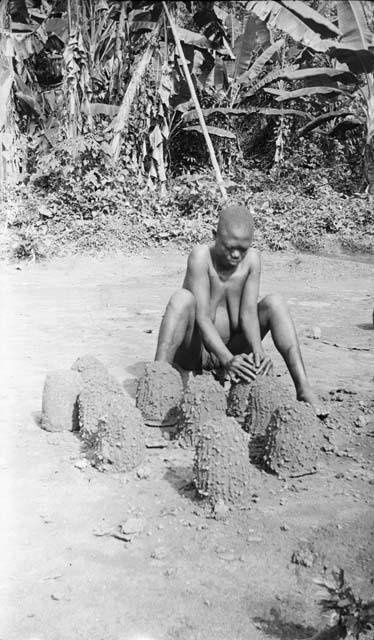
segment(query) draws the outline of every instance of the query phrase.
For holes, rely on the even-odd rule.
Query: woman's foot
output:
[[[321,419],[325,419],[329,415],[329,411],[324,407],[318,397],[313,391],[309,385],[304,386],[304,387],[297,391],[297,400],[311,405],[315,412],[316,416]]]

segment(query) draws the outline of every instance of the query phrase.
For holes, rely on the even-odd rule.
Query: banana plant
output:
[[[347,123],[352,116],[357,123],[363,125],[365,133],[365,142],[363,158],[364,162],[364,173],[368,186],[369,193],[374,195],[374,65],[374,33],[370,29],[363,1],[345,0],[338,3],[338,17],[339,25],[342,35],[338,45],[333,47],[329,51],[330,57],[347,66],[352,73],[356,74],[360,85],[354,96],[359,98],[358,106],[359,110],[358,114],[353,111],[346,119]]]
[[[320,52],[326,52],[330,47],[334,45],[334,41],[340,34],[339,29],[330,21],[304,2],[300,0],[253,0],[248,3],[247,8],[254,13],[267,24],[270,29],[278,29],[287,33],[291,36],[294,41],[302,43],[305,46]]]
[[[254,0],[249,5],[251,10],[266,21],[267,25],[279,28],[290,35],[293,39],[315,51],[325,53],[332,62],[332,67],[293,70],[289,72],[275,71],[264,78],[242,96],[242,100],[250,98],[261,88],[266,92],[274,95],[277,103],[323,95],[335,101],[342,97],[344,108],[331,109],[326,113],[322,113],[299,129],[299,134],[304,135],[326,124],[330,125],[330,135],[357,127],[361,127],[365,133],[363,160],[364,176],[368,185],[368,192],[374,194],[374,35],[370,29],[363,0],[338,0],[337,5],[338,28],[302,2],[286,0],[270,0],[261,2]],[[306,81],[306,86],[292,90],[279,90],[268,86],[275,80],[281,78],[291,81]]]

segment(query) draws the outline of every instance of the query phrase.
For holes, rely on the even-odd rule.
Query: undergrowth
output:
[[[79,173],[68,168],[64,175],[53,175],[53,166],[47,175],[34,177],[29,183],[2,189],[2,225],[5,230],[1,249],[3,257],[35,260],[71,253],[104,253],[116,251],[132,252],[147,246],[164,246],[169,243],[175,243],[187,249],[194,244],[210,240],[223,200],[210,173],[186,174],[169,180],[167,195],[162,199],[157,191],[139,184],[137,176],[129,171],[115,172],[91,170],[88,163],[87,170]],[[231,175],[227,185],[231,202],[245,203],[252,209],[256,225],[255,246],[276,251],[294,247],[300,250],[317,251],[332,243],[343,250],[374,253],[374,213],[373,198],[362,194],[346,195],[337,192],[316,176],[306,184],[256,170],[240,169]]]

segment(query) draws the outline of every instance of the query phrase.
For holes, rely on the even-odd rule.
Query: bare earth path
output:
[[[328,398],[330,390],[345,389],[331,405],[344,407],[342,420],[326,430],[326,452],[321,454],[321,472],[286,484],[264,473],[262,485],[254,487],[250,508],[231,515],[227,522],[214,520],[192,491],[192,452],[172,444],[163,449],[150,450],[142,474],[104,475],[91,468],[79,469],[80,443],[74,434],[53,434],[42,431],[37,422],[45,374],[50,369],[69,368],[78,355],[90,353],[101,359],[133,395],[136,377],[143,371],[144,362],[153,358],[158,326],[169,295],[181,283],[186,257],[174,250],[152,250],[140,256],[104,258],[68,258],[42,264],[2,267],[3,295],[2,336],[6,335],[2,352],[0,482],[3,492],[0,588],[0,640],[218,640],[303,639],[327,622],[319,617],[314,579],[337,565],[344,567],[355,589],[368,598],[374,578],[373,510],[374,410],[374,331],[368,327],[373,307],[374,265],[292,254],[264,255],[262,293],[282,292],[289,303],[300,335],[306,364],[318,392]],[[93,535],[96,530],[104,531],[131,516],[142,517],[143,530],[129,542]],[[306,329],[316,324],[322,329],[322,341],[306,338]],[[274,356],[277,374],[288,380],[284,366],[267,341],[267,348]],[[307,558],[306,566],[290,561],[297,550]],[[353,424],[361,415],[363,426]]]

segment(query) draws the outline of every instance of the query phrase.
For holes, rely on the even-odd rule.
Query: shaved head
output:
[[[231,205],[223,208],[219,217],[217,229],[215,236],[215,243],[213,253],[215,258],[220,266],[224,269],[232,269],[237,267],[239,263],[243,260],[252,243],[254,230],[254,224],[252,216],[248,208],[237,205]]]
[[[236,235],[237,232],[249,236],[252,241],[254,230],[254,224],[252,215],[248,208],[244,206],[234,205],[223,208],[219,217],[217,229],[217,234],[221,235],[228,233],[233,233]]]

